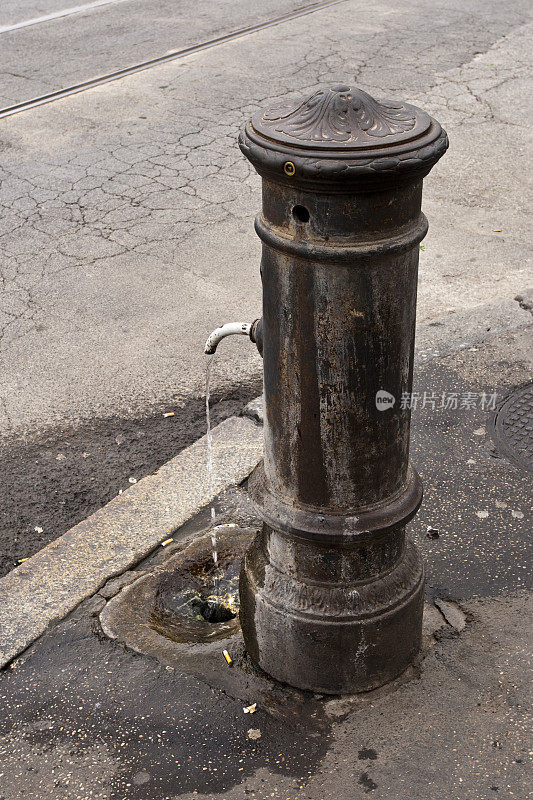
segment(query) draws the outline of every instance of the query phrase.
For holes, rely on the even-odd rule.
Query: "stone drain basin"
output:
[[[216,526],[218,561],[218,568],[215,574],[210,529],[146,572],[141,572],[139,578],[122,590],[106,604],[100,615],[100,624],[104,634],[139,652],[154,656],[164,663],[177,666],[184,671],[208,677],[209,672],[219,673],[222,657],[222,649],[242,649],[238,612],[239,608],[238,584],[241,560],[257,532],[258,527],[242,527],[232,524]]]
[[[265,673],[255,667],[245,652],[238,614],[238,582],[241,560],[259,529],[259,525],[241,526],[227,524],[216,527],[219,568],[219,602],[216,606],[224,619],[212,618],[214,571],[210,529],[203,529],[189,544],[184,543],[179,550],[168,554],[160,551],[155,558],[163,556],[165,560],[140,573],[139,577],[110,599],[99,615],[101,630],[108,637],[146,656],[155,658],[166,668],[189,674],[241,701],[244,708],[256,702],[257,708],[300,730],[304,726],[310,736],[324,737],[329,729],[329,722],[318,700],[291,687],[276,683]],[[228,650],[233,660],[232,667],[227,664],[223,655],[224,648]],[[259,716],[253,725],[259,725]]]
[[[217,537],[218,567],[215,571],[210,535],[205,536],[198,542],[185,549],[177,559],[172,559],[173,570],[164,572],[160,577],[151,617],[151,624],[156,631],[176,642],[202,643],[234,635],[240,628],[238,619],[239,603],[239,575],[241,559],[252,537],[235,526],[225,526],[216,529]]]

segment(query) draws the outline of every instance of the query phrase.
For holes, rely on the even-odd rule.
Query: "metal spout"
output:
[[[257,319],[251,323],[235,322],[225,324],[217,328],[211,333],[206,342],[204,350],[205,354],[209,355],[214,354],[220,341],[230,335],[248,335],[251,341],[255,343],[261,356],[262,354],[263,346],[262,329],[262,319]]]

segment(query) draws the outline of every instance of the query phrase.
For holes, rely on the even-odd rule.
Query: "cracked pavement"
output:
[[[0,485],[0,575],[44,545],[204,433],[205,337],[221,321],[254,319],[260,311],[259,243],[252,226],[260,204],[260,182],[237,148],[237,131],[256,108],[287,94],[309,91],[323,82],[353,82],[374,95],[412,101],[436,116],[450,133],[450,150],[425,182],[424,209],[431,225],[421,253],[415,390],[508,391],[531,379],[531,273],[528,266],[528,156],[531,134],[526,85],[531,26],[525,1],[349,0],[332,8],[19,115],[0,120]],[[423,660],[392,686],[355,698],[312,698],[321,727],[304,714],[308,699],[275,686],[273,705],[249,717],[242,708],[258,698],[231,693],[105,638],[97,622],[108,586],[50,629],[0,675],[0,800],[155,800],[266,800],[364,800],[488,800],[526,796],[530,693],[524,620],[530,617],[529,476],[496,455],[490,438],[487,412],[462,409],[413,413],[412,456],[425,481],[425,502],[409,528],[427,563],[426,599],[432,615]],[[195,37],[245,24],[242,18],[295,7],[284,0],[269,0],[258,13],[252,2],[179,3],[179,15],[170,20],[167,0],[146,0],[143,9],[160,9],[161,30],[139,29],[138,0],[54,24],[47,53],[44,24],[5,46],[13,75],[0,90],[5,101],[49,88],[73,70],[113,65],[118,52],[150,55]],[[213,371],[213,422],[236,413],[260,390],[261,360],[243,336],[223,343]],[[7,0],[0,11],[0,25],[58,9],[61,0]],[[247,515],[242,490],[236,488],[233,508],[226,497],[228,520]],[[269,712],[289,697],[290,724]],[[64,60],[56,55],[75,28],[79,35]]]
[[[316,0],[263,0],[259,6],[250,0],[217,0],[217,12],[213,13],[212,4],[207,0],[200,0],[194,3],[169,0],[115,0],[65,17],[2,33],[1,28],[85,4],[63,0],[13,2],[4,0],[0,13],[0,106],[7,106],[153,58],[284,14],[293,9],[312,5]]]
[[[169,408],[199,410],[205,381],[204,338],[216,325],[232,319],[253,320],[260,312],[259,243],[251,222],[260,205],[260,181],[237,147],[238,129],[259,106],[326,82],[353,82],[378,97],[401,98],[421,105],[440,120],[450,133],[451,150],[425,182],[424,208],[431,227],[421,254],[418,321],[427,325],[467,310],[482,315],[485,305],[514,298],[532,282],[528,271],[526,162],[531,129],[525,87],[530,29],[526,2],[377,2],[369,6],[361,0],[348,0],[340,5],[0,121],[0,367],[3,379],[0,395],[0,437],[4,454],[17,453],[9,473],[18,486],[39,482],[46,463],[62,454],[71,433],[107,424],[109,437],[122,425],[153,418]],[[246,401],[259,386],[261,362],[254,348],[240,338],[223,344],[214,370],[213,387],[221,400],[236,392]],[[7,523],[10,559],[30,554],[35,530],[46,516],[44,496]],[[53,473],[57,491],[83,496],[90,490],[85,472],[69,456]],[[62,524],[46,520],[44,536],[54,537],[106,499],[105,491],[73,507]],[[211,8],[200,30],[219,31],[222,16]],[[138,469],[162,460],[161,435]],[[118,472],[103,472],[101,481],[115,485]],[[129,3],[124,3],[104,13],[128,14]],[[25,29],[45,42],[43,25]],[[120,481],[128,480],[127,457],[120,466]],[[276,13],[295,7],[277,2]],[[34,49],[34,65],[42,58]],[[223,21],[232,30],[234,18]],[[19,61],[28,61],[21,47]]]

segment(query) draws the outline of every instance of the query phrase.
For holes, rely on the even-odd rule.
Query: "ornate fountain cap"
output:
[[[391,101],[379,102],[362,90],[344,85],[336,85],[317,90],[307,98],[281,104],[254,114],[240,135],[239,146],[261,175],[291,183],[380,184],[404,180],[409,176],[424,177],[447,149],[447,137],[439,123],[422,110],[410,104]]]

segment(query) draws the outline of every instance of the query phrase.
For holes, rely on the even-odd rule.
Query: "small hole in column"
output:
[[[292,210],[293,217],[298,221],[303,223],[307,223],[310,218],[310,214],[308,210],[305,206],[299,205],[295,205]]]

